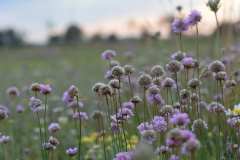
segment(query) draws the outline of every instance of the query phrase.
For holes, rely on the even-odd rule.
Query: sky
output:
[[[128,19],[135,18],[148,18],[160,16],[173,11],[178,4],[185,6],[185,8],[190,8],[191,4],[196,7],[202,6],[205,2],[205,0],[0,0],[0,28],[12,27],[18,29],[25,35],[27,40],[38,43],[46,41],[47,34],[50,30],[60,31],[68,25],[74,23],[83,26],[87,26],[93,31],[103,24],[109,24]]]

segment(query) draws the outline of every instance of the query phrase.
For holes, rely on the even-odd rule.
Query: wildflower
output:
[[[33,92],[40,92],[40,84],[38,83],[33,83],[30,88]]]
[[[175,60],[171,60],[166,66],[167,70],[172,73],[176,73],[180,71],[183,67],[182,63],[178,62],[180,61]]]
[[[131,109],[127,108],[121,108],[119,111],[117,116],[121,119],[119,120],[127,120],[131,118],[131,116],[132,118],[134,114],[133,113]]]
[[[189,69],[194,68],[194,59],[191,57],[185,57],[185,59],[184,57],[182,61],[181,61],[184,67],[184,68]]]
[[[158,65],[156,65],[152,67],[151,72],[151,76],[154,77],[159,77],[163,75],[164,74],[164,70],[162,66]]]
[[[144,141],[145,141],[150,144],[151,144],[155,141],[157,137],[156,136],[156,132],[153,130],[144,130],[141,134]]]
[[[106,84],[102,83],[98,82],[99,83],[94,84],[92,88],[92,91],[98,94],[99,94],[100,88]]]
[[[43,110],[42,103],[42,101],[41,100],[34,97],[31,97],[30,100],[29,105],[32,111],[35,112],[39,112]]]
[[[153,128],[156,132],[160,132],[161,133],[166,131],[167,129],[167,123],[163,117],[159,116],[155,116],[152,121],[152,124]]]
[[[70,108],[74,109],[72,110],[77,110],[77,109],[85,107],[84,106],[84,105],[81,101],[77,100],[79,101],[75,100],[72,100],[74,101],[69,102],[67,106]]]
[[[120,89],[121,85],[120,87],[120,81],[117,79],[113,79],[111,80],[110,80],[108,84],[114,89]]]
[[[197,24],[197,23],[201,21],[202,17],[199,11],[196,10],[192,10],[186,19],[186,21],[188,25],[192,25],[192,26]]]
[[[162,82],[162,87],[167,88],[172,88],[176,86],[176,85],[175,81],[171,78],[170,77],[166,77]]]
[[[123,74],[124,76],[124,68],[120,66],[114,66],[111,71],[111,72],[113,76],[118,78],[122,76]]]
[[[160,114],[164,116],[168,116],[172,114],[173,112],[173,106],[169,105],[164,105],[160,110]]]
[[[57,149],[55,148],[57,147],[48,142],[44,142],[46,143],[43,143],[43,149],[49,151]]]
[[[58,132],[61,128],[59,124],[57,123],[53,123],[55,122],[51,123],[48,127],[48,131],[51,133],[55,133]]]
[[[17,87],[13,86],[11,87],[9,87],[6,92],[10,97],[15,97],[20,96],[20,92]]]
[[[19,104],[16,106],[16,112],[19,113],[23,113],[24,111],[25,110],[23,105]]]
[[[234,80],[227,80],[225,83],[225,88],[234,88],[237,84],[238,83]]]
[[[68,104],[74,101],[74,97],[78,96],[78,88],[76,86],[72,85],[67,89],[68,90],[64,92],[62,99],[65,104]]]
[[[145,88],[148,88],[152,82],[152,77],[148,74],[143,73],[143,74],[140,75],[138,79],[138,84],[141,86]]]
[[[44,95],[47,95],[51,93],[52,91],[52,89],[50,85],[48,84],[42,84],[38,85],[40,86],[40,93]]]
[[[134,96],[133,99],[132,97],[130,101],[136,105],[137,104],[143,101],[142,100],[139,96]]]
[[[105,60],[110,60],[114,57],[116,56],[116,52],[113,50],[108,50],[104,51],[101,55],[102,59]]]
[[[75,156],[78,152],[78,148],[74,147],[71,147],[66,150],[66,154],[67,154],[71,157]]]
[[[116,154],[114,159],[112,160],[132,160],[132,156],[131,153],[127,152],[120,152]]]
[[[129,102],[125,102],[122,104],[122,108],[127,108],[131,110],[134,109],[134,103],[130,101]]]
[[[0,105],[0,120],[2,120],[8,118],[8,116],[9,112],[7,107]]]
[[[190,139],[185,143],[184,144],[182,149],[182,153],[185,154],[191,153],[190,154],[196,151],[196,150],[200,148],[200,143],[196,138],[192,138]]]
[[[225,107],[221,104],[217,102],[213,102],[209,104],[208,107],[207,107],[210,112],[220,113],[224,113],[225,111]]]
[[[113,91],[111,86],[107,85],[102,85],[99,89],[101,95],[105,96],[110,95],[112,95]]]
[[[56,146],[60,144],[59,140],[56,138],[52,136],[50,136],[48,140],[48,141],[51,145]]]
[[[185,126],[189,124],[190,122],[190,121],[189,117],[187,113],[177,113],[175,114],[171,117],[170,122],[175,125],[181,126]]]
[[[10,140],[10,136],[2,135],[0,135],[0,144],[5,144],[9,143],[11,139]]]
[[[170,155],[172,156],[168,159],[171,160],[180,160],[179,156],[174,155]]]
[[[171,149],[167,146],[161,145],[163,146],[158,147],[155,152],[157,155],[163,155],[167,154],[171,152]]]
[[[74,114],[73,112],[73,117],[74,119],[87,120],[88,118],[87,113],[83,112],[75,112]]]
[[[199,87],[201,83],[200,80],[199,80],[195,78],[193,79],[192,79],[188,81],[188,85],[191,89],[195,89]]]
[[[195,133],[200,131],[203,130],[207,130],[208,129],[208,125],[207,124],[204,120],[200,119],[196,119],[198,120],[194,120],[192,126],[192,131],[196,132]]]
[[[135,70],[133,66],[131,65],[126,65],[122,68],[124,68],[125,74],[126,75],[131,75]]]
[[[141,135],[143,134],[143,131],[149,130],[153,130],[153,125],[150,123],[146,122],[142,122],[140,125],[139,124],[137,128]]]
[[[171,55],[171,59],[181,62],[186,56],[186,53],[179,51],[176,52]]]
[[[208,0],[207,5],[211,10],[212,11],[216,13],[218,10],[220,6],[220,0]]]
[[[221,71],[225,71],[225,66],[221,61],[217,60],[215,61],[213,61],[213,62],[209,64],[208,68],[211,72],[216,73]]]
[[[216,80],[221,81],[225,81],[227,78],[227,73],[223,71],[219,71],[221,72],[217,72],[214,77],[215,79]]]
[[[176,33],[180,33],[188,30],[188,25],[185,19],[176,19],[172,22],[171,27],[172,27],[172,31]]]

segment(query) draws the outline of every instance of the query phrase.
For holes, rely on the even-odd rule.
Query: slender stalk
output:
[[[38,113],[39,112],[36,112],[38,124],[39,125],[39,129],[40,143],[40,147],[42,159],[43,160],[45,159],[45,154],[42,146],[43,142],[42,128],[41,125],[40,117]]]
[[[78,140],[78,160],[81,160],[82,156],[81,158],[81,149],[82,151],[81,146],[82,131],[82,121],[80,116],[79,118],[79,129],[78,127],[79,131],[79,133],[78,137],[79,135]],[[76,96],[77,101],[77,105],[79,102],[79,96]],[[79,115],[80,111],[79,106],[77,109]]]
[[[131,78],[129,74],[128,76],[128,80],[129,86],[130,88],[131,96],[132,98],[134,94],[133,91],[133,87],[131,82]]]
[[[182,32],[180,32],[179,35],[179,47],[181,48],[179,48],[182,53],[183,49],[182,38]]]

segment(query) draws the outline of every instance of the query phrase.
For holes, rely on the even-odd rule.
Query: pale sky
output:
[[[0,28],[11,27],[16,28],[22,32],[26,33],[27,40],[37,42],[45,42],[47,35],[47,26],[52,26],[53,30],[60,30],[67,26],[70,23],[75,23],[84,26],[91,26],[88,28],[97,28],[99,24],[114,21],[115,23],[119,20],[143,17],[144,18],[155,17],[174,11],[175,7],[179,4],[185,6],[188,10],[192,1],[193,6],[199,7],[205,4],[206,0],[4,0],[0,0]],[[240,0],[234,0],[239,2]]]

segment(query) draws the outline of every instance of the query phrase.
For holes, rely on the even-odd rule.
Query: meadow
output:
[[[158,160],[221,160],[236,160],[240,158],[239,137],[240,122],[239,87],[240,77],[239,68],[240,54],[236,41],[232,42],[231,47],[223,45],[224,37],[221,45],[217,36],[201,37],[196,42],[196,37],[187,37],[180,35],[185,29],[178,25],[173,26],[177,35],[165,40],[150,40],[146,41],[134,40],[127,40],[112,43],[108,42],[72,44],[55,46],[33,46],[13,48],[0,48],[0,75],[1,79],[0,88],[0,160],[7,160],[95,160]],[[177,41],[179,34],[181,42]],[[190,25],[197,25],[191,21]],[[198,23],[199,19],[193,19]],[[224,47],[224,54],[221,53]],[[180,21],[174,23],[183,23]]]

